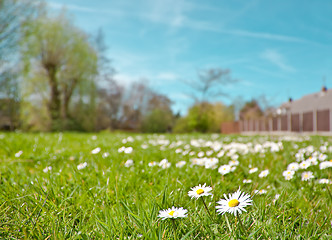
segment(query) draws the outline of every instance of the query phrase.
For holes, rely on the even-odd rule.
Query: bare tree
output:
[[[191,87],[193,91],[191,95],[195,100],[197,102],[206,102],[212,99],[223,96],[227,96],[227,93],[223,90],[224,86],[237,82],[236,79],[231,78],[229,69],[211,68],[212,69],[200,70],[197,72],[198,78],[193,81],[185,81],[186,84]]]

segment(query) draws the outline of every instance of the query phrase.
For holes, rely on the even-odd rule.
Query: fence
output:
[[[258,119],[251,119],[243,120],[235,122],[228,122],[222,123],[221,128],[221,132],[226,134],[233,133],[248,132],[253,131],[251,132],[267,131],[271,132],[276,131],[303,132],[328,132],[332,131],[332,113],[329,108],[324,110],[319,110],[300,113],[291,113],[283,115],[272,117],[265,117]]]

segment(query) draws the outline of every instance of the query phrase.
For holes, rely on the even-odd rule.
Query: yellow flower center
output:
[[[331,160],[328,161],[332,162],[332,158]]]
[[[236,199],[233,199],[228,202],[229,207],[234,207],[238,206],[240,202]]]
[[[199,189],[195,192],[199,195],[201,194],[205,192],[204,191],[203,189]]]
[[[174,211],[172,211],[168,213],[170,214],[168,215],[174,216],[172,215],[176,212]]]
[[[308,178],[310,176],[308,174],[304,174],[304,178]]]

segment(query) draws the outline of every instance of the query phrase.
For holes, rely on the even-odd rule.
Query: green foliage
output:
[[[332,146],[332,139],[325,137],[300,138],[292,141],[274,137],[260,137],[209,135],[159,135],[97,134],[52,133],[44,134],[0,133],[0,239],[174,239],[176,234],[179,239],[331,239],[331,206],[332,202],[331,185],[316,183],[319,178],[331,178],[330,168],[321,170],[317,166],[310,166],[308,170],[313,171],[316,179],[308,182],[301,181],[301,169],[297,172],[295,178],[287,182],[282,175],[288,164],[295,161],[295,153],[301,148],[305,148],[310,145],[318,152],[323,145]],[[190,160],[200,152],[208,152],[214,148],[204,143],[219,143],[229,147],[235,143],[245,146],[266,145],[270,142],[282,143],[283,149],[279,151],[272,151],[266,147],[264,153],[252,151],[245,152],[237,151],[239,163],[235,171],[223,176],[218,173],[217,169],[208,169],[203,166],[192,165]],[[247,212],[242,213],[241,217],[245,231],[241,230],[238,218],[228,214],[231,232],[227,225],[225,216],[216,214],[215,205],[225,194],[234,192],[239,188],[252,196],[253,205],[246,208]],[[188,192],[192,187],[205,183],[213,188],[213,197],[204,198],[212,218],[207,214],[200,200],[189,199]],[[158,216],[159,211],[174,206],[188,209],[188,218],[175,219],[176,229],[170,219],[162,221]],[[158,162],[165,158],[171,163],[171,167],[164,169],[158,166],[151,167],[147,164],[153,161]],[[219,165],[227,164],[231,157],[226,154],[219,158]],[[264,178],[258,177],[260,170],[269,169],[271,174]],[[123,146],[133,148],[133,152],[129,154],[117,151]],[[260,168],[257,173],[248,174],[249,165]],[[129,159],[133,159],[134,165],[128,168],[123,164]],[[186,161],[186,165],[180,168],[174,166],[178,161]],[[268,193],[261,195],[255,194],[255,190],[265,189]],[[83,162],[87,163],[86,167],[80,170],[76,167]],[[90,151],[100,146],[101,152],[94,154]],[[193,151],[196,155],[182,154],[185,150]],[[252,183],[244,184],[242,179],[251,179]],[[332,152],[327,151],[327,159],[332,159]],[[175,148],[184,150],[180,155],[175,152]],[[191,144],[196,141],[203,144],[199,146]],[[218,149],[210,157],[216,157]],[[19,151],[23,151],[20,156],[15,156]],[[281,194],[276,201],[275,194]],[[146,145],[147,149],[141,148],[142,144]]]
[[[142,132],[148,132],[161,133],[169,131],[173,123],[173,115],[171,111],[164,111],[161,109],[154,109],[144,117],[141,128]]]
[[[74,122],[81,122],[80,127],[85,130],[89,130],[93,129],[95,105],[96,91],[95,81],[97,74],[97,54],[85,33],[71,24],[69,19],[63,14],[53,18],[42,12],[37,18],[30,21],[25,27],[25,31],[21,54],[25,65],[25,74],[21,89],[22,89],[24,116],[22,119],[24,126],[28,126],[42,131],[46,125],[48,130],[71,130]],[[46,109],[46,115],[39,118],[31,107],[42,109]],[[80,103],[79,108],[75,107]],[[82,112],[77,112],[80,108]],[[30,119],[36,119],[34,122]],[[46,124],[43,121],[48,120]]]
[[[234,118],[233,107],[228,107],[218,102],[213,104],[208,102],[204,102],[195,105],[190,108],[188,114],[184,117],[179,119],[176,123],[174,128],[174,132],[189,132],[193,131],[200,132],[220,132],[220,126],[222,122],[227,121],[232,121]]]

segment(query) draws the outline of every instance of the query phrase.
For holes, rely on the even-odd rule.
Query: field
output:
[[[113,133],[86,134],[76,133],[33,134],[21,133],[0,133],[0,239],[7,239],[332,239],[332,139],[327,137],[289,137],[201,135],[196,134],[184,135],[152,135]],[[229,194],[236,192],[239,188],[252,199],[252,204],[244,207],[247,212],[235,215],[228,212],[220,214],[216,210],[219,201]],[[206,190],[207,196],[195,190],[198,199],[189,197],[187,193],[200,184],[212,187],[211,191]],[[174,207],[188,210],[176,215],[168,209]],[[166,220],[160,217],[161,210],[166,210]]]

